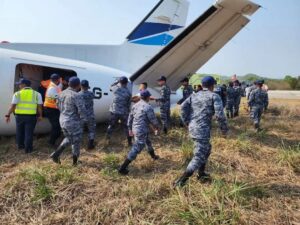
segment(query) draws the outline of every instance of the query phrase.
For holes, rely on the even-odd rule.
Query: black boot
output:
[[[105,141],[106,145],[110,145],[110,141],[111,139],[110,135],[106,134],[105,139]]]
[[[184,123],[180,120],[180,127],[184,127]]]
[[[57,152],[53,152],[50,156],[50,157],[54,163],[61,164],[61,162],[59,156],[55,153]]]
[[[73,156],[73,166],[77,166],[78,164],[78,156],[74,155]]]
[[[88,146],[88,150],[91,150],[95,148],[94,141],[92,138],[90,141],[89,139]]]
[[[132,137],[127,137],[128,145],[129,147],[132,146]]]
[[[182,187],[185,186],[185,185],[189,178],[190,177],[193,175],[193,172],[188,172],[186,171],[181,177],[174,182],[173,186],[174,188],[178,187]]]
[[[230,119],[230,115],[228,111],[226,114],[228,119]]]
[[[60,157],[60,156],[64,149],[63,147],[59,146],[57,150],[50,155],[50,159],[51,157],[53,161],[54,162],[58,164],[61,164]]]
[[[127,175],[129,172],[128,168],[127,170],[128,165],[132,162],[128,159],[127,158],[118,170],[118,172],[122,175]]]
[[[256,124],[255,122],[254,127],[257,131],[257,132],[261,132],[263,130],[259,127],[261,126],[257,123]]]
[[[205,164],[201,166],[198,171],[197,179],[202,182],[207,182],[211,181],[211,179],[210,174],[206,173],[205,170],[206,165]]]
[[[167,126],[166,128],[164,125],[163,130],[164,134],[167,134],[168,132]]]
[[[157,160],[161,158],[157,155],[156,155],[154,151],[149,151],[149,153],[151,157],[153,160]]]
[[[33,149],[25,149],[25,154],[29,154],[33,152]]]
[[[254,127],[257,131],[257,132],[261,131],[260,127],[258,123],[256,123],[255,122]]]

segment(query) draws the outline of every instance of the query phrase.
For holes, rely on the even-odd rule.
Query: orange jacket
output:
[[[55,84],[51,82],[49,84],[46,92],[45,97],[44,107],[56,109],[58,109],[57,104],[57,98],[58,96],[61,92],[61,88],[59,87]],[[41,84],[42,86],[42,83]]]

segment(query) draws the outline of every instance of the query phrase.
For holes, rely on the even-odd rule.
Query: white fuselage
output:
[[[36,90],[42,78],[47,72],[50,69],[64,71],[71,71],[77,75],[81,79],[85,79],[89,80],[91,89],[95,94],[94,105],[94,109],[97,122],[103,122],[108,120],[109,114],[109,108],[114,94],[110,90],[110,86],[115,82],[117,77],[124,76],[130,77],[126,72],[95,64],[72,60],[42,55],[4,49],[0,49],[0,76],[1,80],[0,97],[0,117],[2,118],[0,121],[0,135],[11,135],[15,134],[15,122],[13,118],[11,124],[6,124],[4,119],[11,102],[13,94],[18,90],[14,83],[19,80],[20,67],[23,74],[33,81],[33,86]],[[49,132],[50,127],[48,121],[45,119],[37,125],[36,132],[41,133]],[[138,84],[129,84],[129,87],[132,91],[133,95],[138,92]],[[159,94],[158,88],[154,87],[149,87],[150,90],[153,96],[158,96]],[[173,103],[177,101],[179,97],[175,94],[173,97]]]

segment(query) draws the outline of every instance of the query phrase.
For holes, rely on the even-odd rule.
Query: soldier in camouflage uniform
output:
[[[71,77],[69,81],[69,88],[68,88],[60,94],[58,101],[58,107],[60,111],[60,123],[63,133],[65,137],[64,139],[56,151],[51,154],[52,160],[56,163],[60,163],[60,156],[65,148],[70,145],[72,146],[73,161],[73,165],[76,167],[80,153],[80,147],[82,136],[82,129],[81,124],[83,119],[83,122],[87,122],[86,111],[84,101],[81,97],[78,92],[80,89],[80,82],[79,78],[75,77]]]
[[[266,91],[262,90],[263,82],[264,81],[259,80],[257,81],[256,82],[256,89],[251,92],[249,99],[248,104],[251,109],[250,115],[252,120],[253,120],[255,129],[257,129],[257,131],[260,131],[260,124],[261,116],[263,112],[264,108],[266,110],[268,106],[269,102],[268,99],[268,95]]]
[[[81,89],[80,96],[83,98],[86,109],[87,114],[88,122],[83,124],[83,128],[86,126],[88,129],[88,149],[94,149],[94,144],[96,129],[96,123],[94,111],[94,96],[93,92],[89,91],[89,82],[86,80],[82,80],[81,83]]]
[[[119,173],[125,175],[129,172],[127,168],[130,163],[135,160],[137,156],[144,148],[146,145],[149,155],[155,160],[159,159],[159,156],[156,155],[152,146],[152,144],[149,138],[149,125],[152,124],[157,134],[158,130],[159,124],[152,107],[149,103],[151,95],[149,91],[145,90],[140,92],[141,100],[134,105],[128,119],[128,124],[130,135],[135,136],[135,142],[125,161],[119,169]]]
[[[248,101],[251,93],[251,92],[255,90],[256,88],[256,82],[257,81],[253,82],[253,84],[249,87],[248,92],[246,96],[246,97]]]
[[[180,105],[192,94],[193,94],[194,91],[192,86],[190,85],[189,84],[189,80],[188,78],[184,78],[181,82],[183,87],[182,92],[183,97],[176,103],[179,105]]]
[[[161,122],[162,120],[163,130],[166,135],[168,131],[168,125],[169,127],[171,117],[170,116],[170,106],[171,108],[170,99],[171,91],[169,87],[167,86],[166,81],[167,81],[166,77],[162,76],[157,80],[160,87],[161,87],[160,94],[160,98],[156,99],[156,102],[158,102],[160,106]]]
[[[132,96],[132,101],[133,103],[137,103],[140,99],[140,92],[144,90],[147,90],[148,86],[147,82],[143,82],[145,83],[140,84],[138,93],[136,95]]]
[[[212,76],[205,76],[202,80],[204,90],[191,96],[182,104],[181,115],[183,121],[185,125],[189,127],[189,133],[194,142],[194,156],[187,168],[185,172],[179,179],[175,181],[174,186],[184,186],[187,181],[193,174],[198,169],[198,179],[201,180],[209,178],[209,175],[205,173],[205,167],[209,156],[211,152],[210,136],[212,123],[212,117],[215,115],[219,124],[219,126],[224,136],[228,132],[227,121],[224,112],[222,101],[219,95],[213,92],[214,88],[215,80]]]
[[[218,94],[219,95],[221,99],[223,104],[223,108],[225,108],[226,104],[226,86],[225,89],[223,85],[221,85],[217,84],[217,80],[216,83],[216,84],[214,88],[214,93]]]
[[[128,141],[128,145],[132,146],[132,138],[129,136],[127,124],[128,117],[130,110],[132,94],[131,93],[127,87],[128,81],[127,77],[121,77],[119,80],[118,85],[114,85],[110,88],[114,95],[113,100],[113,101],[110,107],[110,114],[111,112],[109,124],[107,131],[107,139],[110,140],[113,130],[115,126],[118,122],[120,120],[124,130],[126,136]]]
[[[234,117],[240,116],[239,115],[239,111],[241,100],[241,98],[243,94],[243,90],[242,90],[240,82],[237,80],[235,81],[234,82],[234,88],[236,93],[234,101]]]
[[[234,107],[236,92],[234,88],[233,87],[233,82],[229,82],[229,85],[227,89],[227,95],[226,104],[227,118],[233,118],[234,114]]]

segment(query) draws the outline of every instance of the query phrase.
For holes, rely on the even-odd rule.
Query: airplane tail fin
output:
[[[128,35],[125,42],[120,46],[118,62],[119,62],[118,68],[129,73],[133,73],[142,66],[180,34],[184,29],[186,24],[189,6],[188,0],[160,0],[158,3],[133,31]]]
[[[186,24],[187,17],[189,5],[189,2],[186,0],[161,0],[150,12],[134,30],[128,35],[127,40],[130,43],[142,45],[159,46],[165,46],[181,33]]]

